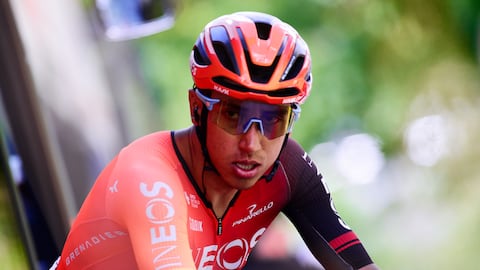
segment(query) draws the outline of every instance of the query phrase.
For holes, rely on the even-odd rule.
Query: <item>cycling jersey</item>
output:
[[[99,269],[242,269],[251,251],[274,218],[282,211],[297,228],[315,255],[319,239],[323,238],[355,269],[373,262],[354,233],[343,222],[334,210],[328,190],[314,164],[305,152],[294,140],[290,139],[281,153],[278,169],[271,180],[261,179],[251,188],[237,193],[223,216],[218,219],[192,176],[173,139],[173,132],[164,131],[148,135],[135,141],[121,151],[101,173],[84,202],[70,230],[57,266],[59,270]]]

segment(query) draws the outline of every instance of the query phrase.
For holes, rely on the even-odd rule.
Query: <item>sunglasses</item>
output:
[[[273,139],[291,132],[294,122],[299,118],[301,110],[297,104],[293,104],[275,105],[253,101],[242,101],[230,98],[210,98],[201,93],[199,89],[195,89],[196,96],[205,104],[211,115],[211,121],[230,134],[235,135],[245,134],[252,126],[257,125],[258,130],[268,139]]]

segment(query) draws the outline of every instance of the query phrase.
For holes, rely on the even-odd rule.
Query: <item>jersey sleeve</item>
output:
[[[335,266],[340,269],[349,269],[339,267],[345,264],[334,254],[339,254],[343,260],[356,269],[373,262],[360,241],[356,235],[345,223],[341,218],[335,208],[328,188],[314,163],[300,145],[291,139],[282,153],[281,161],[286,169],[287,175],[292,192],[290,201],[283,211],[295,226],[311,251],[318,260],[326,267],[329,265]]]
[[[111,193],[107,202],[109,212],[128,232],[138,269],[191,269],[195,268],[189,243],[187,227],[187,207],[182,186],[175,167],[163,161],[152,155],[146,155],[140,151],[137,156],[120,156],[111,177],[111,187],[115,187],[115,192]]]

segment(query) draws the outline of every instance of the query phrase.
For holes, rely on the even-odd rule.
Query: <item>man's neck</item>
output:
[[[211,171],[207,171],[203,176],[203,180],[199,180],[204,183],[200,184],[202,191],[206,197],[207,200],[211,203],[213,211],[217,217],[222,217],[225,213],[238,191],[238,190],[227,185],[225,183],[216,172]]]
[[[175,138],[180,151],[190,170],[193,176],[194,180],[200,188],[208,202],[210,202],[213,211],[218,218],[223,216],[231,202],[234,198],[238,190],[226,185],[225,181],[223,181],[216,171],[205,169],[205,159],[197,136],[196,135],[194,127],[193,127],[175,132]]]

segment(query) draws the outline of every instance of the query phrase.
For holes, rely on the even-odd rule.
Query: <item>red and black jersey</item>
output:
[[[372,262],[357,237],[344,223],[333,208],[330,195],[316,167],[302,148],[290,138],[280,157],[280,164],[273,178],[269,181],[261,179],[251,189],[239,191],[223,216],[217,218],[190,174],[173,141],[173,132],[164,131],[148,135],[135,141],[120,152],[107,166],[99,176],[83,204],[66,240],[57,269],[242,269],[250,253],[269,225],[280,212],[285,213],[299,231],[314,254],[320,259],[325,258],[320,244],[323,239],[353,267],[358,268]]]

